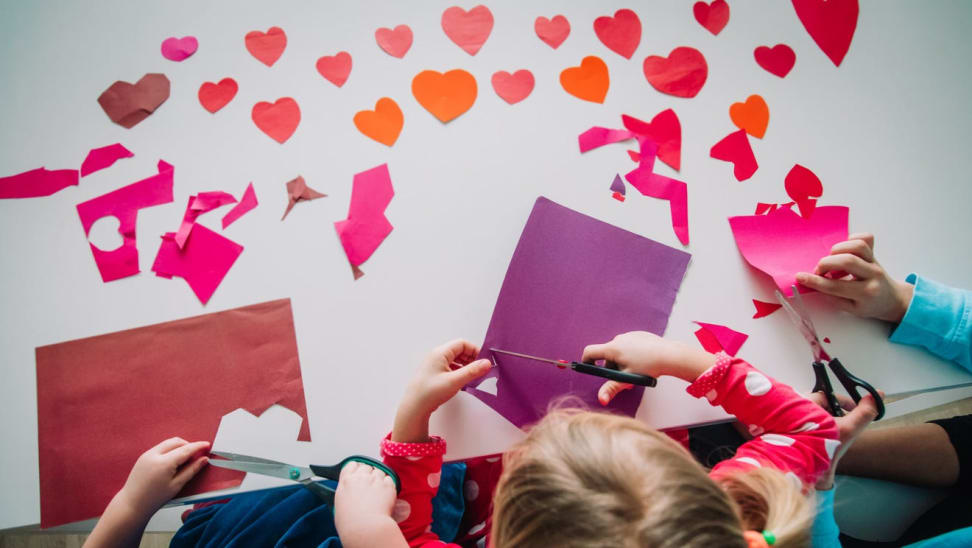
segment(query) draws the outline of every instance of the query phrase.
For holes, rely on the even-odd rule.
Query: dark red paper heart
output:
[[[657,114],[649,123],[627,115],[622,115],[622,120],[626,129],[649,138],[658,145],[657,158],[676,170],[680,170],[681,131],[680,122],[675,112],[670,108]]]
[[[850,47],[856,27],[859,11],[858,0],[791,0],[794,8],[801,22],[811,37],[836,66],[840,65]]]
[[[703,55],[696,49],[689,47],[678,47],[671,51],[668,57],[650,56],[644,60],[643,69],[646,79],[656,90],[673,96],[689,98],[696,96],[703,86],[707,77],[707,64]]]
[[[730,15],[729,5],[723,0],[713,0],[710,5],[703,1],[696,2],[693,7],[693,11],[696,21],[714,35],[718,35],[728,22]]]
[[[754,57],[758,65],[765,70],[781,78],[785,77],[795,64],[796,57],[794,52],[790,47],[785,44],[778,44],[772,48],[765,46],[759,46],[754,51]]]
[[[749,142],[747,133],[743,130],[738,130],[728,135],[713,146],[709,152],[712,158],[733,163],[734,167],[733,174],[738,181],[742,181],[751,177],[757,171],[758,165]]]
[[[98,102],[112,121],[126,128],[131,128],[149,116],[170,96],[170,82],[164,74],[156,73],[145,74],[135,85],[122,81],[116,81],[99,96]]]

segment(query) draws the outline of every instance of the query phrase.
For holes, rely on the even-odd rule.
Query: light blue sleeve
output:
[[[914,294],[907,311],[901,322],[891,334],[890,341],[897,343],[921,346],[940,357],[957,363],[972,372],[972,299],[972,291],[951,288],[913,273],[905,281],[914,285]]]
[[[824,491],[816,491],[816,497],[817,509],[811,532],[811,544],[813,548],[840,548],[841,545],[838,537],[840,532],[837,524],[835,520],[833,508],[835,488]]]
[[[972,546],[972,527],[960,529],[908,545],[904,548],[951,548],[961,546]]]

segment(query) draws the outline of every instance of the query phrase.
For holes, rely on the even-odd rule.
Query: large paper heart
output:
[[[675,112],[671,109],[666,109],[655,116],[650,123],[646,123],[636,118],[626,115],[622,115],[622,120],[626,129],[649,138],[657,145],[657,158],[676,170],[680,170],[680,159],[681,133],[680,122]]]
[[[555,50],[566,40],[570,32],[570,25],[567,19],[562,15],[556,15],[551,19],[541,16],[536,18],[534,28],[538,37]]]
[[[493,74],[491,80],[492,85],[496,93],[502,98],[510,104],[514,104],[526,98],[533,90],[535,83],[534,76],[529,70],[521,69],[512,74],[505,71],[499,71]]]
[[[475,55],[484,44],[491,32],[494,23],[493,16],[489,9],[481,4],[468,11],[456,6],[450,7],[443,12],[441,19],[441,25],[446,35],[461,48],[471,55]]]
[[[413,40],[413,34],[410,28],[406,25],[398,25],[394,29],[380,28],[375,31],[375,38],[377,43],[382,50],[396,58],[402,58],[411,47]]]
[[[596,34],[603,44],[613,51],[628,59],[632,56],[640,43],[642,27],[639,19],[636,13],[629,9],[621,9],[616,11],[614,17],[602,16],[595,19],[594,28]]]
[[[739,130],[728,135],[711,148],[709,155],[713,158],[733,163],[734,169],[734,177],[739,181],[746,180],[754,174],[758,166],[745,130]]]
[[[755,94],[748,97],[744,104],[737,102],[730,106],[729,112],[732,122],[739,128],[756,138],[762,138],[765,134],[766,129],[769,121],[769,111],[768,106],[765,101],[760,95]]]
[[[404,120],[402,111],[394,100],[386,96],[377,101],[374,111],[366,110],[357,112],[353,119],[355,125],[362,134],[374,140],[390,147],[395,143],[402,129]]]
[[[764,46],[757,47],[754,51],[754,57],[758,65],[765,70],[781,78],[785,77],[795,64],[796,57],[794,52],[790,47],[785,44],[778,44],[771,48]]]
[[[202,106],[211,113],[215,113],[231,101],[235,96],[238,90],[238,85],[234,79],[230,78],[224,78],[217,84],[209,82],[204,82],[200,87],[198,93],[198,98]]]
[[[475,78],[468,71],[456,69],[443,74],[430,70],[423,71],[414,77],[412,83],[412,92],[418,102],[427,110],[443,122],[448,122],[466,112],[474,104],[477,94],[477,86]]]
[[[714,35],[718,35],[728,22],[730,15],[729,5],[723,0],[713,0],[710,5],[700,0],[693,5],[693,13],[697,22]]]
[[[194,54],[198,48],[198,42],[196,38],[192,36],[187,36],[180,39],[174,37],[170,37],[163,41],[161,45],[161,54],[167,59],[174,61],[180,62]]]
[[[858,0],[791,0],[796,12],[802,24],[819,47],[836,66],[840,65],[850,46],[856,27],[859,11]]]
[[[608,69],[603,60],[595,56],[588,56],[583,59],[580,66],[567,68],[561,72],[560,77],[561,84],[565,91],[583,100],[599,103],[603,103],[609,88],[610,82]]]
[[[671,51],[668,57],[650,56],[644,60],[643,69],[646,79],[656,90],[673,96],[689,98],[696,96],[703,86],[707,78],[707,64],[703,55],[696,49],[689,47],[678,47]]]
[[[271,66],[280,58],[283,53],[287,43],[287,39],[283,29],[275,26],[268,29],[266,33],[259,31],[252,31],[246,34],[245,39],[245,46],[252,56],[266,65]]]
[[[295,131],[300,121],[300,111],[297,102],[289,97],[283,97],[273,103],[265,102],[260,102],[254,105],[251,114],[253,120],[259,129],[282,145]]]
[[[323,56],[318,59],[316,66],[319,73],[326,79],[338,87],[341,87],[346,81],[351,71],[352,65],[352,59],[349,53],[342,51],[333,56]]]
[[[795,201],[800,211],[800,216],[809,219],[816,207],[816,198],[822,197],[823,189],[822,184],[818,177],[810,170],[799,164],[795,164],[788,173],[785,178],[785,189],[789,197]]]
[[[99,96],[98,101],[105,112],[112,121],[126,128],[131,128],[153,113],[169,96],[170,90],[170,82],[164,74],[154,73],[145,74],[135,85],[122,81],[116,81]]]

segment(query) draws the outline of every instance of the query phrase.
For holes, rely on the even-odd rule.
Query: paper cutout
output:
[[[831,342],[832,341],[828,338],[830,337],[824,337],[823,340],[824,343],[830,344]]]
[[[307,186],[306,182],[302,176],[298,175],[296,178],[286,183],[286,187],[288,195],[288,203],[281,219],[282,222],[298,202],[309,201],[328,196]]]
[[[268,29],[266,33],[256,30],[249,32],[245,35],[245,47],[252,56],[270,68],[282,56],[287,44],[287,40],[285,32],[279,27],[273,26]]]
[[[352,59],[349,53],[345,51],[342,51],[333,56],[323,56],[318,59],[316,63],[317,71],[326,79],[336,86],[341,87],[346,81],[352,69]]]
[[[252,181],[248,186],[239,202],[222,218],[222,228],[225,229],[245,214],[256,207],[258,203]]]
[[[833,245],[847,239],[849,209],[842,206],[822,206],[817,208],[813,216],[806,220],[787,208],[781,208],[765,215],[739,216],[728,218],[739,251],[750,265],[771,276],[781,291],[788,296],[792,293],[791,286],[796,285],[796,273],[801,272],[812,272],[820,258],[829,254]]]
[[[858,0],[791,0],[795,10],[804,27],[819,47],[836,66],[840,65],[850,47],[856,27],[859,11]]]
[[[714,324],[695,321],[701,328],[695,332],[695,335],[706,351],[713,353],[724,351],[731,356],[735,356],[744,342],[748,339],[748,335],[731,329],[725,326]]]
[[[257,416],[274,404],[281,404],[304,418],[298,440],[311,441],[293,321],[289,300],[281,300],[36,348],[36,360],[41,527],[46,527],[97,517],[122,485],[140,453],[173,435],[189,440],[214,440],[222,416],[242,407]],[[206,467],[178,495],[183,496],[240,485],[244,474],[215,467]]]
[[[642,30],[641,23],[636,13],[629,9],[620,9],[615,12],[614,17],[608,16],[603,16],[596,18],[593,25],[596,35],[603,44],[611,50],[627,59],[631,58],[640,43]]]
[[[610,85],[609,71],[603,60],[595,56],[587,56],[582,61],[580,66],[567,68],[560,73],[560,82],[564,90],[576,97],[583,100],[598,103],[603,103]]]
[[[484,340],[480,358],[494,358],[497,364],[486,376],[464,388],[519,428],[537,421],[547,412],[550,401],[565,395],[576,396],[594,410],[604,408],[597,401],[597,389],[605,380],[509,356],[489,353],[491,347],[560,359],[580,359],[585,345],[608,341],[617,334],[635,329],[663,334],[690,255],[582,214],[540,197],[536,202],[513,254]],[[620,393],[606,409],[634,416],[645,389],[636,387]],[[498,379],[496,396],[478,390],[476,386],[492,378]]]
[[[251,117],[258,128],[271,138],[282,144],[288,140],[296,130],[301,118],[300,110],[296,101],[289,97],[282,97],[273,103],[265,102],[257,102],[251,110]]]
[[[583,153],[598,147],[634,138],[636,134],[627,130],[618,130],[594,126],[578,136],[580,152]]]
[[[763,98],[759,94],[749,95],[745,103],[733,103],[730,107],[729,112],[731,120],[738,128],[743,130],[748,134],[761,139],[765,134],[769,120],[769,111],[768,106]]]
[[[212,191],[210,192],[203,192],[196,195],[190,196],[182,222],[173,239],[180,249],[184,248],[186,242],[195,224],[196,219],[201,215],[207,212],[227,204],[236,202],[236,199],[231,195],[225,192],[219,191]]]
[[[562,15],[556,15],[551,19],[541,16],[535,20],[534,28],[537,36],[555,50],[566,40],[570,33],[570,25],[568,20]]]
[[[626,198],[624,194],[620,192],[613,192],[612,195],[613,198],[621,202],[624,202]]]
[[[174,61],[180,62],[193,55],[198,50],[198,42],[196,38],[192,36],[187,36],[180,39],[173,37],[168,38],[161,43],[161,52],[164,58]]]
[[[533,90],[535,83],[533,74],[529,70],[521,69],[512,74],[505,71],[497,71],[492,75],[491,82],[495,92],[503,99],[510,104],[514,104],[526,98]]]
[[[467,71],[460,69],[454,69],[443,74],[436,71],[426,70],[421,72],[412,79],[412,92],[417,101],[428,111],[442,122],[446,123],[456,118],[471,108],[475,102],[478,90],[475,78]]]
[[[112,121],[128,129],[132,128],[151,114],[170,96],[170,82],[164,74],[154,73],[145,74],[135,85],[122,81],[117,81],[107,88],[98,98],[98,102],[104,111]]]
[[[202,225],[196,225],[182,250],[175,239],[176,233],[167,233],[162,236],[162,242],[151,270],[161,277],[170,278],[176,276],[184,279],[201,302],[205,305],[243,250],[242,246]]]
[[[32,198],[52,195],[69,186],[77,186],[79,183],[78,170],[49,170],[42,167],[33,170],[10,176],[0,178],[0,199],[19,198]]]
[[[731,133],[714,145],[710,151],[710,156],[716,159],[733,163],[733,173],[737,181],[743,181],[751,177],[758,170],[758,165],[751,147],[745,130],[739,130]]]
[[[375,38],[377,43],[382,50],[396,58],[403,58],[412,45],[413,39],[413,34],[409,26],[405,25],[398,25],[394,29],[380,28],[375,31]]]
[[[352,192],[347,219],[333,223],[356,279],[360,278],[363,274],[358,267],[368,259],[394,228],[385,216],[384,212],[394,195],[394,191],[386,163],[369,170],[354,175]]]
[[[627,152],[632,162],[638,163],[640,160],[640,156],[638,152],[633,150],[628,150]]]
[[[627,129],[653,140],[658,145],[657,158],[677,171],[680,169],[681,131],[680,122],[675,112],[671,109],[667,109],[654,116],[649,124],[628,115],[622,115],[622,122]],[[638,161],[633,155],[633,161]]]
[[[718,35],[728,22],[730,15],[729,5],[723,0],[714,0],[709,4],[703,1],[696,2],[693,7],[693,14],[698,23],[707,30],[714,35]]]
[[[626,195],[626,188],[620,175],[616,174],[614,179],[611,184],[610,188],[613,192],[618,193],[622,195]]]
[[[200,87],[198,93],[198,99],[203,108],[212,113],[214,113],[221,109],[233,99],[238,91],[238,87],[237,82],[233,79],[228,77],[222,79],[216,84],[209,82],[204,82]]]
[[[453,42],[470,55],[474,55],[481,49],[491,32],[494,22],[492,13],[486,6],[478,5],[468,11],[454,5],[443,12],[441,19],[441,25],[445,33]]]
[[[650,56],[644,60],[643,69],[647,81],[657,90],[663,93],[679,97],[690,98],[695,97],[702,88],[707,78],[707,64],[703,55],[696,49],[689,47],[677,47],[671,51],[668,57]]]
[[[138,255],[135,232],[138,209],[169,203],[173,201],[173,181],[174,167],[161,159],[157,164],[158,174],[149,177],[82,203],[76,206],[86,237],[89,235],[92,225],[98,220],[107,216],[115,216],[119,222],[118,231],[124,242],[115,250],[105,251],[88,242],[103,282],[108,282],[139,273]]]
[[[87,155],[81,166],[80,175],[82,177],[111,166],[118,160],[123,158],[134,157],[133,153],[119,143],[116,143],[108,146],[92,149]]]
[[[765,214],[776,210],[779,204],[771,203],[766,203],[758,202],[754,214],[757,215]]]
[[[757,47],[754,51],[754,58],[758,65],[765,70],[783,79],[794,66],[796,59],[795,53],[790,47],[785,44],[778,44],[771,48],[764,46]]]
[[[778,303],[766,302],[754,299],[752,300],[756,310],[755,314],[753,315],[753,319],[758,319],[769,315],[782,307],[782,305]]]
[[[794,200],[800,211],[801,216],[808,219],[816,208],[816,198],[822,197],[823,189],[822,184],[818,177],[810,170],[799,164],[795,164],[787,174],[785,180],[785,188],[789,197]]]
[[[362,134],[378,142],[390,147],[395,143],[403,127],[404,119],[402,111],[394,100],[384,96],[376,102],[375,110],[365,110],[357,112],[353,119],[355,125]]]

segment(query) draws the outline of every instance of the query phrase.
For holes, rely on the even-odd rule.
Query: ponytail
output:
[[[717,480],[737,506],[742,528],[759,532],[768,531],[776,538],[773,548],[782,548],[810,546],[810,529],[814,516],[815,507],[810,496],[804,492],[802,483],[792,474],[785,475],[778,470],[771,468],[754,468],[749,471],[736,473],[722,477]]]

